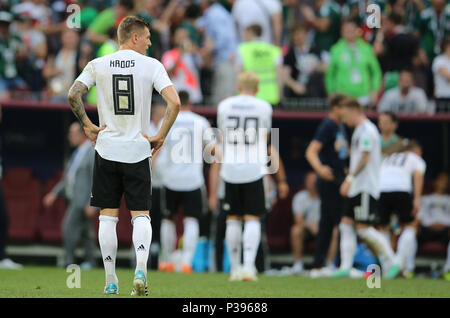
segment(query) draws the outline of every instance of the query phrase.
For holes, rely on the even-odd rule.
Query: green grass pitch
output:
[[[150,297],[167,298],[264,298],[337,297],[352,298],[379,297],[383,298],[396,297],[440,297],[450,298],[450,282],[441,279],[437,280],[429,279],[400,279],[389,281],[382,280],[380,289],[368,289],[365,279],[335,279],[327,278],[313,279],[301,276],[290,276],[280,277],[259,275],[259,282],[229,282],[227,274],[196,273],[188,275],[149,271],[149,283]],[[121,268],[117,270],[119,281],[119,295],[103,296],[104,278],[104,269],[81,271],[81,288],[68,288],[65,282],[71,273],[67,273],[65,269],[53,267],[35,267],[27,266],[20,271],[0,270],[0,298],[22,297],[31,298],[49,298],[53,297],[64,298],[129,297],[132,287],[133,270]]]

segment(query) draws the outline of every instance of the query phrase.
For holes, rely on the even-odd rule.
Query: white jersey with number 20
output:
[[[152,93],[154,87],[159,93],[172,84],[166,71],[161,63],[155,59],[146,56],[132,50],[120,50],[114,53],[92,60],[86,66],[77,80],[83,83],[89,88],[95,85],[97,86],[97,104],[100,126],[106,125],[106,128],[99,133],[95,148],[101,157],[108,160],[127,163],[136,163],[152,156],[149,142],[141,133],[148,133],[149,128]]]

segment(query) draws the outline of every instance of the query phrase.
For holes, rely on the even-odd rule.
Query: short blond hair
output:
[[[259,78],[257,74],[255,72],[251,71],[245,71],[247,72],[243,72],[238,75],[238,85],[242,91],[257,91],[259,82]]]
[[[135,16],[126,16],[121,22],[118,27],[117,33],[119,45],[120,45],[128,41],[132,35],[132,34],[138,30],[144,30],[146,27],[150,32],[150,25],[147,21],[142,18]]]

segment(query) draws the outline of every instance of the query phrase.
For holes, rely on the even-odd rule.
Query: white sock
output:
[[[447,248],[447,257],[446,262],[444,268],[444,272],[449,272],[450,270],[450,241]]]
[[[385,269],[389,268],[392,265],[387,257],[383,255],[378,255],[381,267]],[[380,233],[383,237],[386,242],[391,246],[390,233],[389,231],[380,231]]]
[[[255,267],[255,262],[256,256],[260,242],[261,238],[261,224],[259,220],[248,220],[250,221],[245,221],[244,225],[243,240],[243,249],[244,247],[243,261],[244,267],[252,269],[256,268]]]
[[[397,246],[397,251],[395,257],[395,262],[404,266],[406,262],[406,258],[411,254],[411,251],[414,247],[414,243],[416,236],[416,232],[414,228],[409,226],[406,226],[402,232],[399,238]]]
[[[406,256],[405,265],[405,269],[408,271],[414,271],[415,269],[415,260],[418,246],[417,239],[418,238],[414,237],[413,243],[409,253],[410,254]]]
[[[115,266],[117,251],[118,244],[116,230],[116,225],[118,221],[118,217],[113,217],[102,215],[99,216],[99,221],[98,238],[100,247],[105,270],[106,280],[106,285],[113,283],[118,284],[118,279],[115,272]]]
[[[161,223],[161,233],[160,235],[162,256],[160,261],[167,262],[171,261],[170,258],[175,249],[176,241],[176,229],[175,225],[173,221],[167,219],[163,219]]]
[[[339,223],[340,237],[340,242],[341,262],[340,269],[347,270],[351,269],[353,266],[353,261],[357,246],[357,237],[353,226],[349,224],[345,223]]]
[[[136,271],[141,270],[147,275],[147,264],[150,247],[152,236],[152,232],[151,221],[149,215],[144,214],[140,214],[133,217],[131,221],[133,226],[133,232],[132,236],[133,244],[135,249],[136,257]]]
[[[242,235],[242,222],[237,220],[226,220],[226,229],[225,238],[230,260],[230,265],[232,273],[236,271],[240,267],[241,261],[240,262],[241,257]]]
[[[368,244],[376,251],[377,255],[380,255],[386,258],[387,262],[394,263],[395,256],[391,246],[385,239],[381,233],[371,226],[367,228],[362,228],[357,230],[358,235]]]
[[[197,219],[192,217],[186,217],[184,220],[183,248],[182,264],[192,266],[192,261],[196,248],[199,235],[199,223]]]

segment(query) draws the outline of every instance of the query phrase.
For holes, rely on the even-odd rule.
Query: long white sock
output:
[[[353,226],[349,224],[345,223],[339,223],[340,237],[340,242],[341,262],[340,269],[347,270],[351,269],[353,266],[353,261],[357,246],[357,237]]]
[[[116,261],[117,249],[118,244],[116,230],[116,225],[118,221],[118,217],[113,217],[102,215],[99,216],[99,221],[98,238],[102,256],[105,270],[106,280],[106,285],[113,283],[118,284],[118,279],[115,272],[115,265]]]
[[[244,222],[243,243],[244,252],[243,257],[243,263],[244,267],[254,269],[255,267],[255,262],[256,256],[260,242],[261,238],[261,224],[259,220],[249,220]]]
[[[395,262],[404,266],[406,262],[406,258],[411,254],[411,251],[414,247],[414,243],[416,236],[416,232],[414,228],[409,226],[406,226],[402,232],[399,238],[397,247],[397,251],[395,257]]]
[[[183,246],[182,264],[192,266],[192,260],[194,255],[198,240],[199,234],[199,223],[197,219],[192,217],[186,217],[184,220]]]
[[[408,271],[414,271],[415,269],[415,260],[418,246],[417,239],[418,238],[414,237],[413,243],[409,253],[410,254],[406,256],[405,265],[405,269]]]
[[[225,238],[229,255],[230,261],[231,273],[239,269],[241,263],[240,258],[241,260],[242,233],[242,222],[237,220],[226,220],[226,229]]]
[[[395,257],[394,252],[391,246],[385,239],[381,233],[371,226],[367,228],[362,228],[357,230],[358,235],[368,244],[375,250],[377,254],[382,256],[386,258],[387,262],[394,263],[394,259]]]
[[[449,272],[450,270],[450,241],[447,248],[447,257],[446,262],[444,268],[444,272]]]
[[[161,244],[162,257],[161,261],[170,262],[170,257],[175,250],[176,240],[176,229],[175,225],[173,221],[167,219],[163,219],[161,223],[161,232],[160,236]]]
[[[150,219],[149,215],[144,214],[140,214],[132,217],[133,230],[132,239],[135,250],[136,256],[136,271],[141,270],[147,275],[147,264],[150,247],[151,243],[152,235],[151,219]]]

